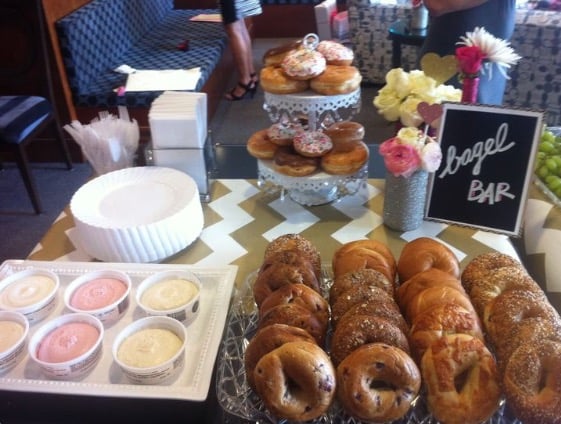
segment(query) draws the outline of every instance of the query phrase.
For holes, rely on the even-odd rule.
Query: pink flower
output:
[[[419,7],[423,4],[423,0],[412,0],[412,7]]]
[[[380,154],[384,157],[384,162],[388,171],[397,177],[398,176],[409,177],[421,166],[421,159],[417,150],[414,146],[406,144],[401,144],[395,137],[382,143],[379,150]]]

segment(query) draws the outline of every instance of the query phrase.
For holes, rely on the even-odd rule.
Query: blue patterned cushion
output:
[[[38,125],[42,123],[52,110],[51,106],[47,100],[41,97],[33,96],[0,96],[0,142],[4,142],[18,144],[24,140]]]
[[[218,63],[227,44],[227,37],[221,23],[195,22],[188,21],[191,17],[201,13],[218,13],[216,9],[190,10],[173,10],[173,0],[95,0],[61,20],[57,24],[65,65],[76,106],[89,106],[106,107],[120,105],[147,107],[162,92],[136,92],[118,96],[114,90],[126,84],[126,76],[113,71],[116,67],[125,64],[137,69],[186,69],[196,67],[201,67],[201,78],[195,90],[200,90]],[[189,39],[189,51],[181,51],[177,46]],[[95,31],[89,29],[93,26],[97,27]]]

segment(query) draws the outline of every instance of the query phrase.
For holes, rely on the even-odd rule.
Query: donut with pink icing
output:
[[[293,141],[294,136],[299,132],[304,131],[301,125],[294,123],[286,123],[282,122],[280,123],[276,123],[270,126],[267,130],[267,136],[272,143],[283,146],[291,145]]]
[[[329,136],[320,131],[304,131],[306,132],[301,132],[295,135],[293,142],[294,148],[300,155],[308,157],[320,157],[332,150],[333,144]]]
[[[332,65],[347,66],[351,65],[354,58],[354,54],[352,50],[340,43],[330,40],[324,40],[319,43],[317,47],[317,51],[324,56],[328,65]]]
[[[321,74],[326,69],[326,58],[320,53],[318,51],[307,48],[302,48],[290,52],[286,55],[281,64],[281,67],[284,73],[290,78],[298,80],[308,80]]]

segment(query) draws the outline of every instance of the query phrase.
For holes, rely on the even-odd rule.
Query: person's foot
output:
[[[257,87],[257,83],[250,80],[246,85],[240,82],[225,95],[225,99],[231,101],[237,101],[242,100],[248,96],[249,98],[253,98],[255,94]]]

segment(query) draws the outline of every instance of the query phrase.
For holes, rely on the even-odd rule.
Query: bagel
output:
[[[364,268],[356,271],[350,271],[335,278],[329,290],[329,303],[334,304],[339,296],[347,290],[356,285],[375,286],[381,288],[391,296],[393,297],[394,293],[394,287],[393,282],[390,282],[385,275],[378,271],[373,269]]]
[[[505,267],[522,267],[520,262],[516,259],[506,254],[499,252],[488,252],[477,256],[468,263],[461,274],[461,280],[464,287],[469,294],[471,291],[471,286],[475,282],[484,280],[488,274],[498,268]]]
[[[336,391],[336,372],[328,355],[318,345],[308,342],[297,341],[286,343],[263,356],[258,362],[254,371],[255,390],[263,402],[266,408],[279,418],[298,421],[308,421],[319,417],[326,412],[334,400]]]
[[[392,422],[401,418],[406,415],[418,393],[421,385],[420,371],[412,359],[404,352],[396,347],[380,343],[372,343],[360,347],[345,358],[337,368],[337,398],[345,411],[354,417],[367,422]]]
[[[427,395],[427,406],[432,415],[440,422],[448,424],[479,424],[490,418],[498,408],[501,396],[501,391],[496,363],[493,356],[480,339],[466,334],[455,334],[444,336],[432,344],[422,357],[420,368]]]
[[[403,310],[408,305],[415,296],[425,289],[433,287],[449,287],[465,293],[464,289],[461,285],[460,280],[446,272],[436,268],[431,268],[415,275],[400,285],[396,290],[395,296],[397,302]]]
[[[393,283],[395,281],[396,269],[396,264],[394,256],[385,244],[376,240],[365,239],[353,241],[346,243],[337,249],[334,254],[332,260],[332,268],[335,277],[339,276],[348,272],[367,268],[377,270],[386,276],[389,281]]]
[[[288,303],[286,304],[281,304],[269,310],[259,321],[259,328],[263,328],[270,325],[281,323],[304,329],[313,337],[318,345],[323,346],[325,339],[329,321],[323,317],[316,314],[305,307],[294,303]]]
[[[442,243],[436,240],[426,237],[420,237],[405,244],[398,260],[397,266],[397,270],[400,282],[404,282],[418,273],[433,268],[437,268],[442,270],[457,278],[460,278],[460,271],[459,262],[452,250]]]

